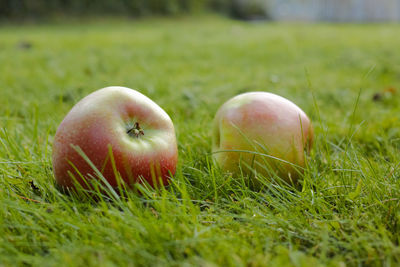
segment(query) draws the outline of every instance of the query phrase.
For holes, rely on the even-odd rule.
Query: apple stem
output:
[[[140,126],[138,122],[135,122],[134,126],[127,131],[127,134],[133,137],[138,138],[139,138],[139,137],[144,135],[144,131],[140,128]]]

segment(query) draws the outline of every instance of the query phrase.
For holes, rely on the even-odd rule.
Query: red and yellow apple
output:
[[[176,139],[173,123],[165,111],[149,98],[135,90],[123,87],[107,87],[94,92],[84,98],[73,107],[58,127],[54,140],[52,157],[54,174],[57,184],[64,188],[74,188],[76,181],[85,188],[90,188],[84,180],[99,179],[99,175],[96,175],[95,168],[101,172],[103,176],[112,187],[117,187],[119,176],[129,187],[143,179],[153,186],[157,183],[167,184],[171,174],[175,173],[178,155]],[[82,152],[86,155],[86,159]]]
[[[236,174],[244,173],[249,174],[258,173],[268,178],[275,174],[284,180],[296,182],[305,164],[304,151],[311,148],[313,140],[313,129],[309,118],[300,108],[290,101],[280,96],[265,92],[252,92],[242,94],[234,97],[222,105],[215,116],[213,127],[212,145],[213,157],[223,170]]]

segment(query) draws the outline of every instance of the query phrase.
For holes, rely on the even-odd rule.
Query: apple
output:
[[[313,129],[309,118],[300,108],[290,101],[280,96],[265,92],[251,92],[238,95],[224,103],[216,113],[213,126],[212,146],[213,158],[223,170],[236,174],[244,173],[246,175],[259,173],[268,179],[275,175],[288,182],[296,182],[300,175],[305,164],[305,151],[310,150],[313,142]]]
[[[115,86],[101,89],[92,93],[81,100],[73,107],[60,124],[54,138],[52,160],[56,183],[63,188],[74,188],[76,180],[84,189],[92,188],[84,180],[99,179],[91,163],[97,168],[112,187],[117,187],[119,176],[130,187],[135,183],[145,180],[152,186],[160,183],[166,185],[170,179],[170,175],[175,173],[178,156],[177,143],[173,123],[165,111],[149,98],[137,91],[128,88]]]

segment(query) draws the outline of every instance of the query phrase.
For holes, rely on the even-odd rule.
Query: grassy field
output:
[[[149,266],[169,265],[234,266],[398,266],[400,262],[400,99],[400,42],[400,25],[356,25],[247,23],[212,17],[191,18],[60,23],[49,25],[2,25],[0,33],[0,265],[43,266],[108,266],[112,265]],[[111,85],[119,85],[137,89],[151,98],[168,112],[175,124],[179,146],[179,166],[172,185],[165,189],[140,196],[131,193],[128,198],[92,203],[62,194],[55,187],[51,164],[52,140],[58,125],[69,110],[79,99],[93,91]],[[222,173],[211,161],[211,128],[213,116],[221,104],[238,93],[257,90],[273,92],[292,100],[311,117],[315,130],[315,145],[308,159],[308,167],[299,188],[270,184],[260,191],[252,191],[242,183],[242,179]]]

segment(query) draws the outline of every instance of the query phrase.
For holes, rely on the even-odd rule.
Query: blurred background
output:
[[[96,16],[109,15],[119,15],[133,17],[139,17],[155,15],[172,15],[211,12],[210,11],[224,14],[237,19],[251,20],[316,21],[363,22],[400,21],[400,0],[273,0],[157,0],[100,0],[96,1],[86,0],[0,0],[0,19],[5,20],[40,20],[62,16],[73,16],[92,15]]]

